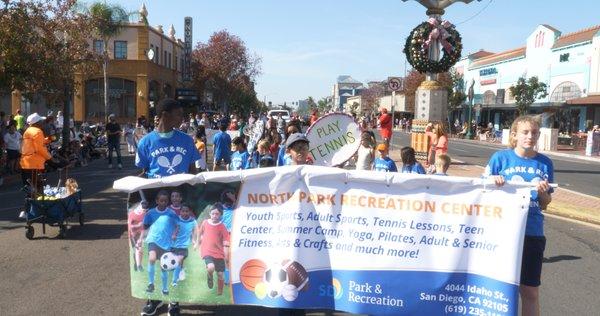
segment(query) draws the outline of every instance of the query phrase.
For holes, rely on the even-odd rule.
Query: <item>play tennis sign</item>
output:
[[[340,113],[334,113],[322,117],[315,122],[308,130],[306,135],[310,142],[310,152],[315,165],[334,166],[342,164],[352,157],[357,151],[360,145],[361,129],[352,116]]]

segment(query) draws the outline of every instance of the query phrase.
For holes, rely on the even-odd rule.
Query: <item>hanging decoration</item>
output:
[[[422,23],[412,30],[409,36],[406,40],[404,51],[408,61],[415,69],[422,73],[428,72],[433,73],[439,73],[446,72],[461,58],[462,44],[460,35],[453,24],[447,21],[442,21],[435,18],[431,18],[426,22]],[[436,41],[440,43],[443,56],[438,60],[434,60],[430,59],[429,50],[430,46],[435,45]],[[437,50],[437,47],[432,48]]]

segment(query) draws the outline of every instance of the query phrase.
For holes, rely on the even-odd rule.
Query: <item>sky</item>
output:
[[[382,81],[391,76],[404,76],[408,64],[402,51],[406,38],[414,27],[427,19],[425,8],[415,1],[387,0],[306,0],[300,1],[278,0],[221,0],[217,1],[195,0],[153,0],[149,1],[119,0],[108,3],[119,4],[128,10],[137,11],[143,2],[148,8],[148,21],[153,26],[162,25],[166,31],[172,23],[176,30],[176,37],[183,38],[184,17],[189,16],[193,17],[193,43],[206,42],[214,32],[225,30],[241,38],[250,52],[261,58],[261,74],[256,79],[256,89],[259,100],[278,104],[295,102],[311,96],[317,100],[332,94],[333,85],[339,75],[349,75],[364,83],[375,80]],[[479,2],[475,0],[469,4],[458,2],[447,8],[443,18],[455,24],[463,39],[463,57],[480,49],[495,52],[499,52],[523,46],[526,39],[539,24],[548,24],[566,34],[600,24],[600,0],[483,0]]]

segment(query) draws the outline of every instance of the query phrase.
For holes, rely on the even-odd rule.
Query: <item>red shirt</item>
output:
[[[140,209],[136,209],[128,213],[128,223],[129,233],[132,234],[138,234],[142,232],[143,230],[143,225],[139,225],[139,227],[132,227],[135,225],[141,224],[143,221],[145,214],[145,212]]]
[[[225,259],[224,245],[229,243],[229,234],[224,224],[220,222],[216,224],[213,223],[208,219],[202,222],[200,226],[200,232],[201,240],[200,251],[201,257],[211,256],[216,259]]]
[[[380,129],[380,134],[382,138],[391,138],[392,130],[392,122],[391,117],[388,113],[384,113],[379,117],[379,122],[381,130]]]

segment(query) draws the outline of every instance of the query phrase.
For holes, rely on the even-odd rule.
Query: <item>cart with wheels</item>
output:
[[[59,227],[59,238],[66,238],[67,230],[68,220],[77,220],[82,227],[84,223],[84,214],[82,210],[81,189],[74,193],[66,197],[55,199],[35,199],[27,198],[25,205],[27,219],[26,226],[26,231],[25,235],[27,239],[33,239],[35,230],[32,224],[41,222],[43,235],[45,232],[46,225]]]

